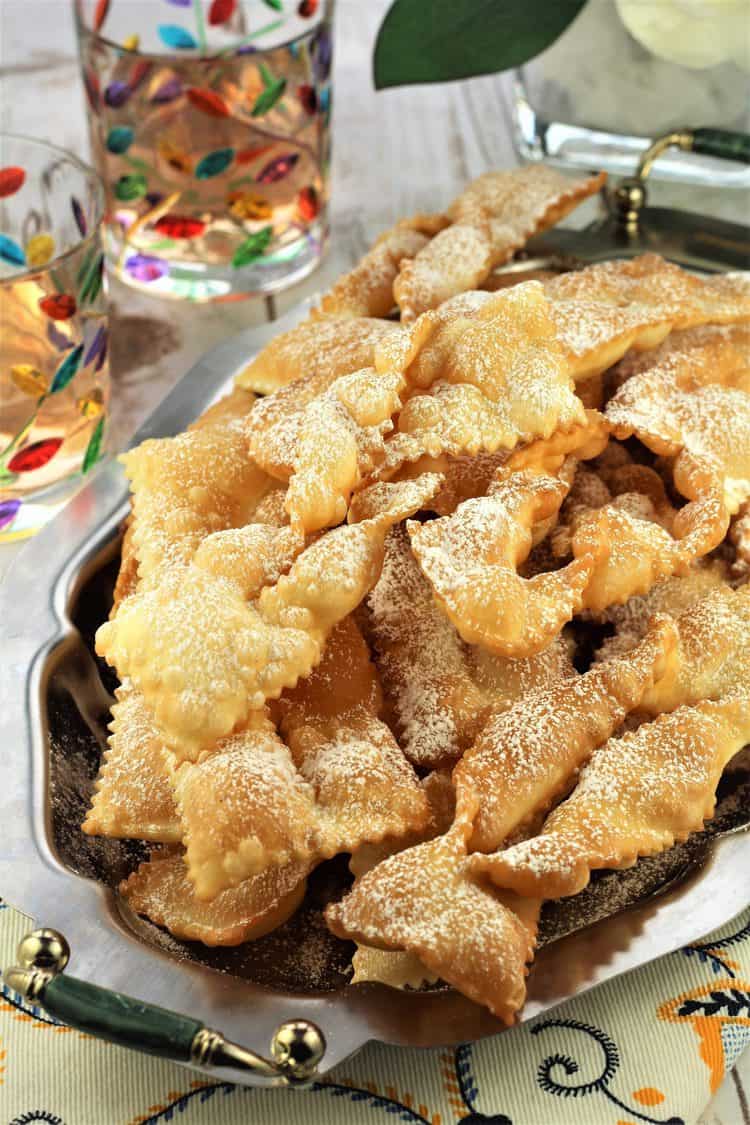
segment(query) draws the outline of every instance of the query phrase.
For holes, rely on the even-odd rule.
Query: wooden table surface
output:
[[[115,449],[124,445],[129,436],[201,354],[239,329],[277,317],[303,298],[327,286],[368,248],[376,235],[401,216],[420,210],[436,210],[449,201],[468,180],[484,171],[518,163],[512,145],[507,79],[500,75],[463,82],[375,92],[371,80],[372,43],[389,0],[337,0],[334,63],[334,152],[332,182],[332,238],[326,261],[310,278],[279,296],[227,305],[200,305],[160,300],[113,281],[111,288],[112,347],[111,352],[112,406],[110,437]],[[88,158],[88,142],[70,5],[66,0],[0,0],[0,129],[46,139]],[[651,200],[747,221],[747,194],[656,184],[651,190]],[[750,1051],[746,1053],[705,1113],[702,1125],[750,1125]],[[0,547],[0,577],[20,548],[33,555],[33,540],[24,547]],[[591,211],[578,211],[573,222],[581,223]]]

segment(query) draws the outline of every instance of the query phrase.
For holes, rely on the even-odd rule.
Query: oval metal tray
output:
[[[278,1023],[296,1017],[312,1019],[328,1039],[323,1071],[337,1064],[371,1039],[413,1046],[438,1046],[476,1039],[501,1029],[485,1010],[448,989],[406,994],[374,984],[347,986],[345,945],[326,938],[322,970],[292,926],[286,935],[286,953],[273,960],[273,935],[236,953],[211,951],[174,940],[127,912],[114,887],[142,854],[131,842],[89,840],[77,830],[103,739],[110,699],[105,672],[92,654],[93,629],[106,616],[122,522],[128,507],[128,486],[119,464],[110,460],[23,553],[0,590],[5,662],[0,707],[0,892],[10,904],[64,933],[72,948],[71,970],[79,977],[189,1014],[262,1053]],[[695,838],[657,860],[642,861],[629,873],[610,874],[596,880],[588,891],[546,911],[541,932],[544,945],[531,972],[523,1020],[696,939],[729,920],[750,902],[750,835],[738,831],[750,806],[749,776],[737,770],[724,781],[725,799],[715,827],[727,835]],[[229,384],[234,373],[273,336],[292,327],[308,310],[303,304],[275,324],[244,331],[206,355],[177,386],[135,436],[135,441],[178,433]],[[313,922],[327,896],[342,885],[342,865],[332,865],[315,882],[307,905]],[[614,904],[630,908],[611,917]]]

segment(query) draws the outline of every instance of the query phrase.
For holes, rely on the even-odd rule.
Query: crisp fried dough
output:
[[[440,491],[430,504],[431,510],[440,515],[450,515],[462,501],[485,495],[497,471],[503,466],[512,470],[532,468],[554,474],[559,471],[565,458],[571,455],[583,460],[597,456],[606,445],[609,429],[606,419],[595,410],[587,410],[585,421],[555,432],[548,438],[517,446],[512,452],[480,453],[473,455],[450,456],[444,453],[434,457],[416,450],[417,461],[408,460],[410,447],[398,444],[405,435],[398,435],[395,442],[386,440],[384,458],[375,474],[378,478],[398,481],[416,477],[425,472],[438,472],[445,478]],[[399,460],[399,452],[405,455],[405,459]]]
[[[736,555],[734,566],[735,571],[740,574],[746,573],[750,568],[750,500],[748,500],[740,510],[730,529],[729,538],[734,547]]]
[[[197,761],[174,766],[174,792],[182,824],[188,874],[197,900],[210,901],[222,891],[272,867],[282,867],[292,863],[311,864],[316,854],[314,805],[315,793],[296,768],[292,756],[264,711],[249,714],[247,729],[218,742],[214,749],[203,754]]]
[[[453,456],[441,454],[436,457],[417,451],[417,460],[412,462],[405,460],[399,463],[396,446],[386,442],[385,457],[375,475],[395,482],[417,477],[426,472],[438,473],[444,480],[438,493],[430,502],[430,509],[438,515],[450,515],[460,502],[485,494],[497,471],[507,461],[507,455],[504,451],[488,454]],[[353,508],[357,503],[359,497],[354,497]]]
[[[378,658],[378,665],[394,725],[408,759],[420,766],[436,767],[455,762],[479,734],[490,710],[508,707],[528,693],[574,674],[566,641],[559,636],[539,655],[513,661],[480,648],[466,645],[434,601],[430,587],[412,553],[404,527],[396,527],[388,534],[382,573],[368,600],[368,634]]]
[[[486,496],[462,503],[452,515],[421,524],[407,523],[413,550],[439,604],[465,641],[482,645],[508,657],[530,656],[545,649],[568,620],[579,610],[595,561],[594,555],[583,554],[562,569],[528,579],[521,578],[517,569],[531,551],[533,525],[557,513],[568,487],[556,477],[528,470],[502,475],[492,484]]]
[[[633,597],[623,604],[609,607],[601,614],[595,616],[595,621],[613,624],[616,630],[613,636],[605,638],[597,652],[596,659],[606,659],[628,653],[645,635],[650,619],[657,613],[678,617],[701,601],[708,593],[718,588],[726,587],[727,569],[723,561],[698,562],[681,575],[667,578],[653,585],[647,594]]]
[[[397,429],[431,455],[488,452],[517,445],[586,422],[584,407],[574,392],[567,362],[558,343],[540,282],[529,282],[497,294],[467,293],[418,319],[401,341],[388,341],[376,350],[376,368],[403,370],[412,393],[399,414]],[[398,347],[411,350],[405,358],[398,356]]]
[[[595,557],[595,563],[582,599],[582,608],[600,614],[610,606],[624,603],[631,597],[646,594],[653,585],[671,575],[685,573],[694,562],[718,546],[726,533],[728,515],[720,497],[713,495],[702,497],[677,511],[669,502],[661,476],[647,466],[625,463],[610,469],[601,467],[597,470],[579,466],[569,495],[563,505],[560,521],[551,536],[551,551],[556,557]]]
[[[326,918],[330,929],[337,935],[377,949],[404,950],[416,956],[423,965],[475,1001],[485,1005],[502,1021],[510,1024],[525,998],[526,965],[533,953],[540,903],[498,893],[473,881],[468,874],[465,846],[459,829],[406,850],[385,860],[358,880],[342,902],[327,907]]]
[[[230,392],[222,396],[203,411],[187,428],[187,433],[226,423],[246,417],[254,406],[257,396],[251,391],[243,387],[235,385]]]
[[[677,617],[679,639],[676,652],[665,674],[645,695],[640,706],[654,715],[683,705],[740,694],[750,696],[750,583],[734,590],[724,583],[710,590],[700,601],[694,602]]]
[[[383,450],[384,435],[392,429],[391,416],[400,407],[400,396],[404,383],[403,376],[397,372],[382,375],[367,369],[340,378],[323,394],[306,407],[300,425],[292,474],[286,499],[286,507],[292,525],[308,532],[335,525],[345,519],[352,491],[371,472]]]
[[[313,453],[321,463],[338,452],[335,443],[342,432],[347,445],[351,440],[351,429],[356,426],[381,427],[383,433],[390,429],[391,414],[400,406],[401,373],[421,345],[422,335],[431,330],[431,325],[425,323],[420,334],[415,329],[408,333],[399,326],[381,338],[375,350],[377,374],[383,377],[383,387],[379,386],[370,369],[349,372],[349,381],[328,369],[316,370],[265,398],[247,420],[246,433],[250,455],[272,476],[286,483],[295,471],[312,465]],[[353,469],[349,468],[346,475],[353,475]],[[334,433],[330,428],[331,422],[335,423]],[[296,464],[300,456],[303,464]],[[306,445],[301,449],[303,437]]]
[[[419,832],[395,839],[387,839],[377,844],[364,844],[352,854],[349,865],[351,872],[359,879],[387,857],[423,841],[431,839],[448,831],[455,817],[455,795],[449,772],[445,770],[434,770],[422,780],[421,785],[428,803],[430,818],[426,826]],[[378,982],[396,988],[415,988],[438,981],[436,974],[423,965],[415,955],[404,951],[375,949],[359,944],[352,959],[353,974],[351,983]]]
[[[488,173],[473,181],[452,204],[447,213],[452,224],[436,235],[414,255],[404,257],[392,289],[404,320],[410,320],[456,295],[479,287],[488,277],[492,269],[506,261],[535,233],[551,227],[588,197],[600,189],[606,178],[605,174],[572,180],[551,168],[531,166],[508,171]]]
[[[189,871],[198,899],[207,899],[270,866],[299,862],[312,863],[384,838],[396,839],[423,830],[430,816],[426,795],[387,726],[378,718],[381,702],[379,683],[366,646],[351,617],[333,629],[320,664],[307,678],[281,697],[276,709],[286,746],[270,722],[256,713],[249,729],[224,741],[195,765],[185,763],[176,771],[175,788],[183,824]]]
[[[327,382],[373,364],[375,346],[383,339],[399,333],[399,326],[395,322],[364,316],[307,320],[272,340],[243,370],[236,378],[237,386],[267,395],[304,377]]]
[[[121,457],[131,484],[134,519],[132,541],[138,561],[138,573],[141,580],[151,579],[162,569],[168,570],[190,559],[201,540],[214,531],[245,525],[272,483],[267,474],[248,457],[241,419],[230,418],[169,438],[148,440]]]
[[[418,480],[400,484],[387,511],[375,519],[337,528],[299,554],[286,576],[281,572],[299,548],[295,535],[285,544],[280,531],[268,541],[263,524],[244,529],[248,540],[246,555],[227,565],[223,552],[211,552],[185,567],[173,571],[155,588],[134,595],[122,604],[115,618],[97,631],[97,651],[141,689],[167,745],[181,758],[193,759],[244,722],[249,713],[309,673],[321,657],[327,635],[336,623],[353,611],[378,578],[382,562],[384,538],[390,526],[418,510],[436,490],[436,479],[428,476],[422,491]],[[270,550],[268,565],[281,575],[274,584],[250,590],[249,575],[266,572],[261,550]]]
[[[741,274],[699,278],[654,254],[648,253],[632,259],[598,263],[582,270],[560,275],[544,284],[558,338],[576,380],[586,380],[602,372],[622,358],[629,349],[646,350],[658,346],[672,330],[710,323],[720,324],[750,319],[750,282]]]
[[[256,939],[278,927],[294,913],[304,896],[306,868],[300,864],[269,869],[231,889],[223,892],[208,904],[196,899],[181,852],[171,849],[156,853],[119,885],[120,892],[134,912],[146,916],[155,924],[165,928],[178,939],[203,942],[207,946],[232,946]]]
[[[164,746],[141,696],[128,685],[122,685],[116,692],[117,700],[113,706],[108,747],[103,756],[90,808],[82,827],[84,832],[90,835],[133,838],[156,842],[175,843],[181,841],[182,831],[164,758]]]
[[[363,944],[358,944],[352,959],[353,974],[350,983],[355,984],[369,982],[376,982],[398,989],[418,989],[425,985],[437,983],[438,976],[426,968],[416,955],[408,952],[376,949]]]
[[[592,755],[572,795],[551,813],[539,835],[492,855],[471,857],[470,870],[490,878],[495,885],[522,895],[557,898],[578,893],[586,886],[594,869],[631,867],[639,856],[657,853],[703,828],[703,821],[713,814],[716,787],[726,763],[750,740],[750,696],[715,702],[706,702],[676,710],[609,741]]]
[[[317,854],[324,859],[343,851],[353,852],[364,843],[400,838],[409,833],[420,832],[427,826],[430,811],[425,793],[387,725],[379,717],[382,701],[378,677],[365,643],[352,618],[345,619],[332,632],[319,667],[279,700],[280,727],[299,772],[312,788],[315,801],[315,834]]]
[[[734,515],[750,496],[750,324],[720,326],[709,326],[674,334],[656,351],[629,363],[630,375],[607,405],[607,415],[617,436],[624,439],[634,434],[654,452],[673,459],[672,472],[677,490],[692,501],[716,490],[717,481],[729,512]]]
[[[406,224],[399,223],[380,237],[371,249],[349,273],[342,276],[322,299],[319,309],[312,315],[319,317],[386,317],[394,307],[395,303],[393,288],[402,260],[414,257],[429,241],[426,235]]]
[[[109,617],[114,616],[121,602],[136,590],[138,582],[138,561],[133,537],[134,533],[134,517],[132,511],[126,520],[120,552],[120,566],[113,593],[113,599]]]
[[[477,808],[469,847],[483,852],[500,847],[510,837],[532,830],[557,797],[569,787],[577,771],[595,750],[614,732],[629,712],[639,705],[646,690],[662,676],[676,647],[676,631],[670,618],[664,616],[631,654],[593,666],[589,671],[531,693],[513,707],[491,717],[474,746],[466,752],[454,771],[458,818],[467,809]]]

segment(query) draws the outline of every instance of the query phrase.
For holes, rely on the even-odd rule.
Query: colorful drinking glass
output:
[[[332,4],[323,0],[89,0],[73,0],[94,161],[104,181],[107,195],[106,245],[110,265],[125,282],[159,295],[203,301],[228,300],[278,290],[306,276],[319,262],[326,242],[331,98]]]
[[[102,454],[108,401],[107,325],[103,250],[101,240],[104,194],[98,175],[73,155],[55,146],[22,137],[0,134],[0,542],[31,535],[67,501]]]

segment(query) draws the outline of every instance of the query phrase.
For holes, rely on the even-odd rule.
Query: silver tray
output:
[[[78,831],[104,736],[113,682],[93,655],[92,632],[106,616],[129,494],[120,464],[111,460],[24,552],[0,589],[0,619],[3,623],[3,678],[0,699],[0,893],[10,904],[65,934],[72,949],[71,968],[77,977],[191,1015],[253,1049],[263,1052],[278,1024],[293,1017],[314,1020],[324,1032],[328,1046],[319,1073],[323,1073],[372,1040],[411,1046],[450,1045],[496,1033],[501,1026],[483,1009],[448,989],[405,994],[374,984],[347,986],[344,966],[350,947],[326,937],[327,970],[310,980],[300,934],[289,931],[282,972],[273,953],[274,935],[233,952],[210,951],[196,944],[177,942],[131,914],[114,888],[142,854],[133,842],[92,840]],[[750,903],[750,834],[739,832],[750,806],[750,774],[737,769],[726,777],[715,836],[700,836],[654,860],[641,861],[631,872],[603,875],[584,893],[548,909],[542,920],[542,948],[529,978],[529,998],[520,1018],[526,1020],[567,999],[693,941],[726,922]],[[234,373],[273,336],[292,327],[308,309],[305,304],[271,325],[249,329],[211,351],[188,373],[135,436],[135,442],[180,431],[229,384]],[[311,928],[327,895],[342,882],[342,869],[333,861],[318,878],[308,905]],[[232,1078],[252,1084],[252,1075],[233,1073]],[[614,917],[612,910],[631,903]]]

